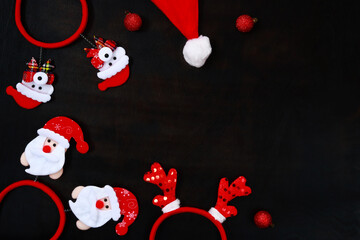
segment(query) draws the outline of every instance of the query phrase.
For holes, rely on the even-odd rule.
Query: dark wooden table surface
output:
[[[161,192],[156,187],[143,182],[142,177],[153,161],[159,161],[166,169],[177,168],[179,177],[177,195],[185,206],[192,206],[207,210],[216,203],[218,181],[222,176],[233,180],[240,175],[246,176],[253,192],[250,196],[231,201],[238,210],[238,216],[229,219],[223,224],[229,239],[360,239],[360,197],[359,187],[360,129],[360,90],[358,53],[359,38],[358,27],[352,27],[358,15],[356,8],[339,1],[276,1],[200,0],[200,33],[209,36],[214,51],[202,69],[191,68],[182,58],[182,49],[186,40],[150,0],[102,1],[89,0],[89,22],[84,35],[90,38],[95,35],[114,40],[126,49],[130,59],[131,76],[125,85],[101,93],[97,88],[98,78],[83,50],[89,44],[81,38],[66,48],[43,50],[43,58],[54,58],[56,79],[53,100],[33,110],[21,109],[5,92],[6,87],[20,81],[27,61],[33,56],[39,57],[39,48],[26,41],[16,28],[14,17],[14,1],[4,0],[0,9],[0,101],[2,113],[0,119],[0,190],[17,180],[32,179],[20,164],[19,159],[27,143],[37,135],[36,130],[52,117],[65,115],[79,122],[90,145],[90,153],[83,155],[77,153],[74,141],[66,155],[64,175],[57,181],[42,176],[38,180],[52,188],[59,196],[67,209],[72,189],[79,185],[115,186],[128,188],[138,197],[141,213],[124,238],[115,234],[115,222],[110,221],[103,227],[83,232],[77,229],[75,216],[69,211],[62,239],[147,239],[152,225],[161,214],[161,210],[151,204],[152,198]],[[45,195],[34,189],[24,188],[15,191],[8,196],[0,207],[0,239],[48,239],[56,229],[58,216],[55,206]],[[38,39],[49,42],[59,41],[73,33],[80,23],[81,4],[75,0],[53,1],[24,1],[22,18],[28,31]],[[196,215],[186,214],[171,218],[160,227],[158,239],[220,239],[216,229],[208,220]],[[141,14],[144,24],[140,32],[128,32],[122,24],[126,9]],[[249,14],[260,19],[251,33],[243,34],[235,30],[235,19],[242,14]],[[252,220],[254,213],[261,209],[269,210],[273,217],[275,228],[264,230],[257,229]]]

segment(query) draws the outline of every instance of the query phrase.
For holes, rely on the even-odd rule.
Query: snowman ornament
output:
[[[42,103],[45,103],[51,100],[51,96],[54,90],[52,85],[54,81],[54,76],[53,72],[54,66],[51,61],[51,59],[48,60],[39,68],[36,61],[33,57],[30,62],[27,63],[27,69],[24,71],[22,81],[16,85],[16,90],[11,86],[7,87],[6,91],[8,95],[12,96],[18,105],[26,109],[32,109],[38,106]]]
[[[96,75],[103,81],[97,85],[100,91],[104,91],[109,88],[119,86],[125,83],[129,76],[129,58],[126,54],[125,49],[119,46],[112,40],[108,40],[104,41],[104,39],[99,37],[94,36],[96,48],[86,48],[84,49],[87,54],[87,58],[91,58],[91,64],[100,71]]]

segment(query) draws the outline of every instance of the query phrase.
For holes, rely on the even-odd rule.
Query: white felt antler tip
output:
[[[181,200],[177,199],[172,202],[168,204],[164,207],[162,209],[163,213],[167,213],[175,210],[179,208],[180,208],[180,201]]]
[[[214,220],[220,221],[218,222],[223,223],[226,219],[226,217],[225,217],[216,209],[212,207],[208,212],[216,219]]]

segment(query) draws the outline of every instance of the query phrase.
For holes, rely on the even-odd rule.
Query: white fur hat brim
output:
[[[118,199],[114,190],[111,186],[107,185],[104,188],[105,192],[107,193],[110,200],[112,214],[112,218],[114,221],[118,221],[121,216],[121,212],[119,204]]]
[[[51,100],[51,96],[47,94],[41,93],[35,91],[30,89],[21,83],[17,83],[16,88],[18,92],[26,96],[27,97],[39,102],[45,103]]]
[[[66,149],[70,147],[69,141],[64,137],[57,133],[55,133],[55,132],[45,128],[41,128],[42,129],[38,129],[37,133],[41,136],[44,136],[49,138],[55,141],[65,148],[67,148]]]

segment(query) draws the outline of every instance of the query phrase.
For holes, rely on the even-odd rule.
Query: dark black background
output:
[[[200,33],[209,36],[214,51],[202,69],[191,68],[183,59],[182,50],[186,40],[155,5],[148,0],[101,1],[89,0],[89,22],[84,35],[91,39],[93,34],[116,41],[125,48],[130,58],[131,76],[125,85],[102,92],[97,89],[96,71],[82,49],[90,46],[82,38],[62,49],[44,49],[43,58],[53,58],[56,66],[55,90],[52,101],[32,110],[21,109],[5,92],[6,87],[20,81],[26,63],[33,56],[38,58],[40,49],[26,41],[16,28],[14,18],[14,1],[2,1],[0,33],[0,89],[1,115],[0,189],[16,181],[34,177],[25,173],[19,159],[27,143],[37,136],[36,131],[54,116],[69,116],[80,124],[90,145],[90,152],[84,155],[77,152],[73,141],[68,152],[63,176],[55,181],[45,177],[38,178],[57,193],[67,209],[72,189],[79,185],[115,186],[128,188],[137,196],[140,206],[140,215],[124,237],[117,236],[114,229],[116,222],[110,221],[102,227],[84,232],[76,228],[74,215],[69,211],[62,239],[147,239],[152,225],[161,214],[161,210],[151,204],[152,197],[162,192],[155,186],[143,182],[142,177],[153,161],[159,161],[165,169],[176,168],[179,174],[178,178],[177,195],[185,206],[192,206],[207,210],[215,205],[219,178],[226,177],[233,181],[239,175],[245,176],[253,192],[250,196],[234,200],[230,203],[238,208],[238,215],[225,221],[224,226],[229,239],[354,239],[360,238],[359,227],[360,92],[358,52],[359,36],[357,28],[350,27],[357,17],[356,8],[341,1],[276,1],[200,0]],[[58,215],[54,204],[40,191],[24,187],[9,194],[0,207],[0,239],[47,239],[56,231]],[[81,5],[77,0],[53,1],[24,1],[22,19],[29,32],[38,39],[49,42],[63,40],[77,29],[81,18]],[[207,219],[186,213],[169,219],[160,227],[158,239],[220,239],[216,229]],[[276,227],[264,230],[256,228],[252,219],[255,212],[262,209],[268,210],[272,215]],[[125,9],[140,14],[143,20],[143,28],[138,32],[128,32],[123,25]],[[256,16],[259,20],[252,32],[246,34],[238,32],[235,27],[235,19],[242,14]]]

